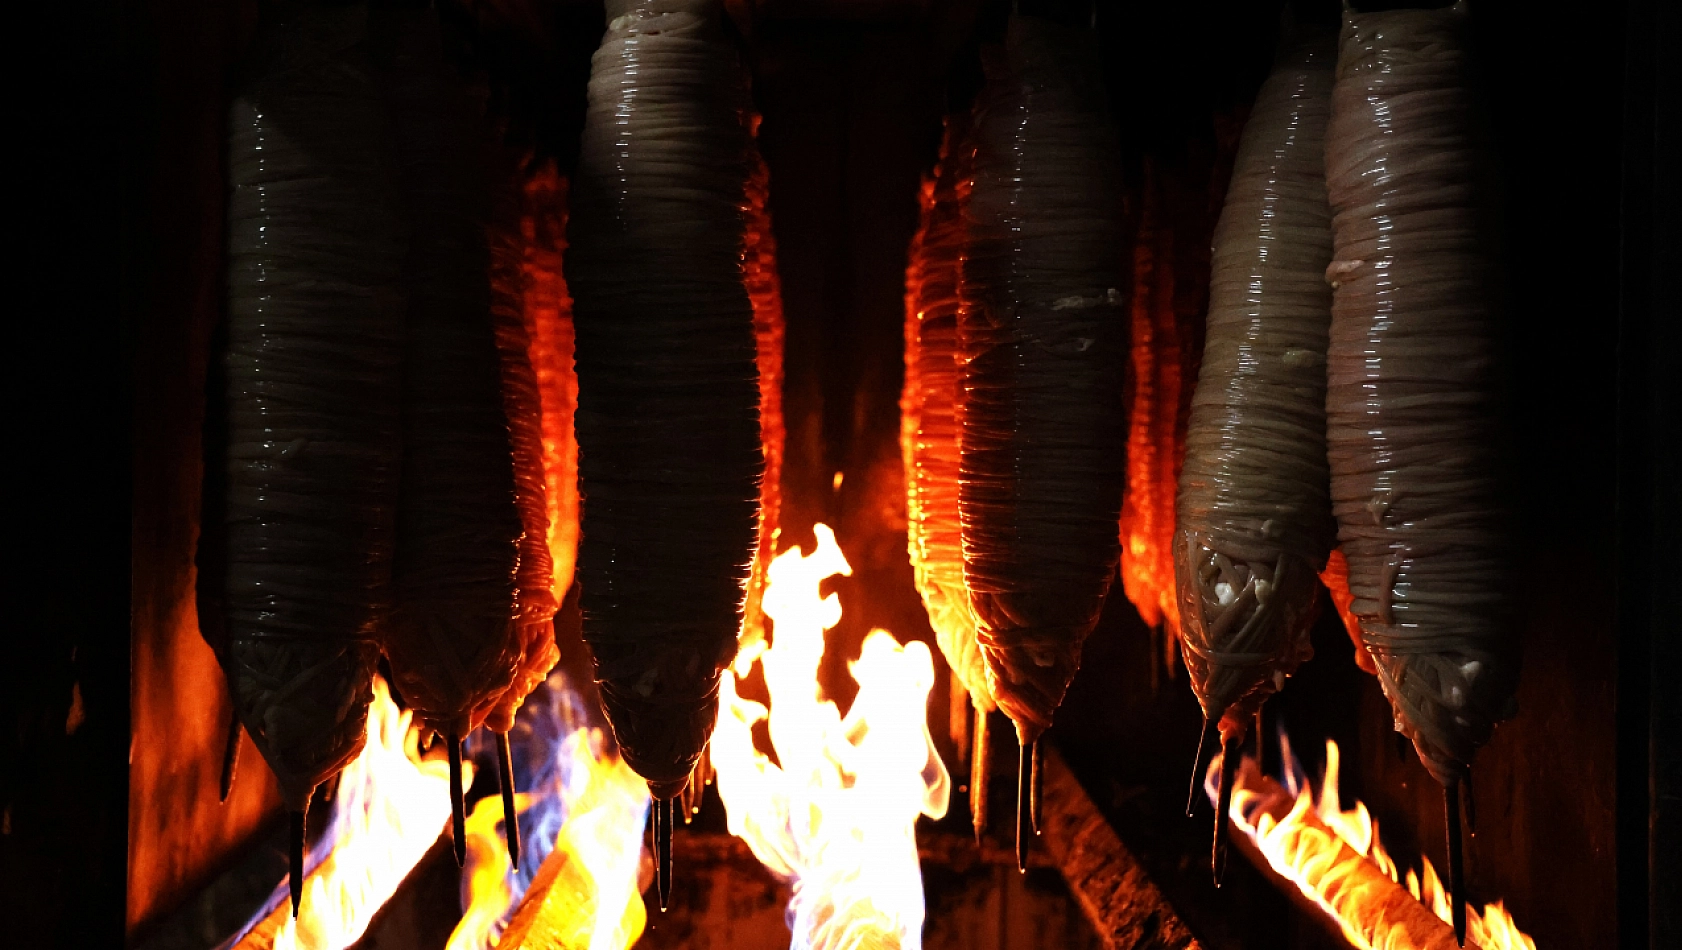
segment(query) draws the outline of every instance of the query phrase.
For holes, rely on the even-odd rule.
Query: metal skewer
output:
[[[1223,731],[1220,769],[1212,853],[1212,872],[1215,885],[1218,889],[1222,883],[1227,862],[1229,830],[1228,814],[1230,807],[1239,751],[1243,736],[1237,732],[1227,733]]]
[[[1186,802],[1185,814],[1189,819],[1193,814],[1193,807],[1201,773],[1202,755],[1209,728],[1209,723],[1206,717],[1199,734],[1199,740],[1193,763]]]
[[[512,868],[517,871],[520,866],[520,855],[521,845],[518,816],[515,798],[516,794],[509,736],[505,733],[495,733],[499,770],[499,776],[504,815],[504,837]]]
[[[292,915],[295,920],[298,916],[302,897],[304,870],[304,849],[307,808],[307,802],[304,810],[296,810],[289,813],[290,834],[289,841],[289,885]]]
[[[465,812],[462,769],[462,741],[459,735],[452,733],[447,736],[449,764],[454,854],[458,867],[465,865],[466,849]]]
[[[1017,788],[1016,855],[1019,872],[1026,873],[1027,855],[1032,836],[1032,764],[1038,740],[1034,740],[1024,745],[1019,745],[1018,777]]]
[[[663,913],[668,909],[671,890],[673,870],[672,851],[673,819],[673,801],[668,799],[654,801],[655,819],[656,880],[660,908]]]
[[[990,755],[989,716],[985,710],[976,708],[971,761],[970,806],[972,818],[972,825],[977,842],[981,841],[987,826],[987,809],[990,778],[988,763]]]
[[[1460,782],[1456,780],[1444,787],[1448,858],[1448,895],[1452,910],[1452,920],[1457,943],[1464,948],[1467,928],[1466,905],[1462,892],[1463,882],[1463,863],[1460,814]]]

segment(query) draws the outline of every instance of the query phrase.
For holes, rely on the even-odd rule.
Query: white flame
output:
[[[918,815],[941,818],[948,808],[950,780],[928,733],[926,705],[935,678],[931,652],[921,641],[901,645],[887,631],[872,630],[849,669],[860,689],[846,716],[821,694],[816,673],[824,651],[824,631],[838,624],[842,609],[837,595],[822,596],[818,587],[827,577],[852,573],[830,529],[821,523],[814,528],[818,546],[809,557],[791,549],[772,562],[763,608],[773,622],[773,644],[745,648],[722,685],[720,717],[710,747],[718,788],[729,814],[729,827],[772,872],[794,883],[788,918],[795,950],[835,950],[887,943],[908,950],[919,948],[925,908],[914,833]],[[739,696],[735,684],[761,662],[770,696],[770,708]],[[765,719],[780,766],[754,747],[753,727]]]
[[[324,837],[332,851],[306,876],[299,918],[286,916],[273,942],[273,950],[341,950],[360,940],[374,916],[441,834],[450,816],[448,764],[441,759],[422,759],[412,713],[397,708],[383,679],[375,678],[367,725],[367,742],[361,754],[341,773],[335,800],[333,826]],[[471,767],[464,762],[464,781],[471,781]]]

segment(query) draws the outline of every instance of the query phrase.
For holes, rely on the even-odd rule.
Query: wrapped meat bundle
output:
[[[314,786],[337,772],[360,751],[378,648],[375,638],[390,605],[391,562],[398,483],[400,372],[405,237],[378,89],[370,82],[365,9],[303,10],[292,19],[265,24],[230,113],[229,306],[223,406],[226,417],[226,511],[221,530],[225,642],[220,653],[238,715],[274,772],[292,818],[292,896],[295,914],[300,896],[304,813]]]
[[[1333,212],[1334,256],[1326,274],[1334,289],[1328,372],[1327,413],[1333,507],[1361,636],[1396,715],[1396,727],[1412,740],[1422,761],[1449,793],[1450,877],[1458,884],[1458,783],[1497,719],[1509,714],[1517,673],[1504,486],[1491,234],[1480,199],[1482,161],[1469,88],[1466,10],[1458,4],[1450,8],[1345,15],[1327,136],[1327,182]],[[1456,924],[1463,930],[1463,902],[1455,895]]]
[[[962,266],[960,336],[964,358],[959,507],[966,583],[993,696],[1015,723],[1023,752],[1019,774],[1018,857],[1025,862],[1028,770],[1033,745],[1050,721],[1079,665],[1082,643],[1097,621],[1117,565],[1124,435],[1118,412],[1124,319],[1117,248],[1121,240],[1118,150],[1090,34],[1035,17],[1011,17],[1002,60],[993,65],[977,111],[972,189],[964,213],[970,244]]]
[[[574,300],[579,398],[577,421],[584,524],[578,567],[585,637],[593,650],[604,706],[627,762],[647,780],[660,805],[655,810],[661,892],[668,890],[671,799],[684,789],[716,722],[720,675],[736,654],[749,563],[760,541],[758,507],[763,466],[756,313],[743,263],[758,253],[747,240],[748,183],[755,166],[743,69],[721,26],[722,8],[715,0],[612,0],[607,33],[593,59],[588,112],[574,188],[565,271]]]
[[[952,115],[946,121],[938,162],[921,187],[920,224],[909,248],[906,281],[905,375],[900,406],[909,554],[917,586],[939,646],[953,675],[953,689],[949,712],[950,734],[963,752],[971,754],[971,818],[979,832],[986,814],[987,713],[995,708],[963,578],[963,557],[958,498],[961,413],[959,324],[959,286],[965,243],[963,205],[970,187],[963,165],[969,126],[968,115]]]
[[[505,733],[518,698],[507,696],[524,651],[516,611],[515,575],[522,532],[491,310],[490,256],[487,241],[494,171],[480,115],[445,65],[435,13],[424,10],[384,10],[375,15],[396,155],[412,231],[404,275],[410,291],[403,344],[402,472],[393,563],[393,610],[382,640],[396,686],[423,726],[447,737],[451,759],[458,863],[466,857],[460,784],[460,740],[496,713],[492,726]]]
[[[1312,653],[1309,634],[1317,609],[1317,573],[1326,561],[1334,533],[1329,496],[1325,420],[1325,365],[1331,296],[1323,275],[1331,256],[1330,210],[1326,198],[1323,155],[1335,49],[1332,36],[1316,36],[1292,44],[1261,88],[1244,132],[1222,214],[1215,231],[1206,343],[1192,409],[1177,501],[1178,523],[1174,546],[1181,645],[1189,678],[1207,721],[1219,722],[1228,764],[1259,707]],[[1217,809],[1217,853],[1225,812]]]

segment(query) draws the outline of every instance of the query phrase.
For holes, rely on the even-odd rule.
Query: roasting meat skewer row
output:
[[[970,803],[975,832],[980,835],[986,812],[985,754],[987,715],[995,708],[963,578],[963,556],[958,497],[960,461],[959,320],[959,284],[965,241],[962,203],[969,187],[962,164],[968,116],[948,117],[938,164],[921,189],[921,223],[910,247],[906,282],[905,379],[901,401],[902,437],[909,552],[917,586],[939,646],[963,695],[953,701],[963,705],[952,713],[952,735],[960,744],[974,717]]]
[[[1326,561],[1335,530],[1330,508],[1325,429],[1325,362],[1332,296],[1323,276],[1331,257],[1330,211],[1325,192],[1324,139],[1335,54],[1334,37],[1318,35],[1294,42],[1261,88],[1244,131],[1222,215],[1215,231],[1207,333],[1178,492],[1178,522],[1174,545],[1181,646],[1190,682],[1208,722],[1220,724],[1223,762],[1215,820],[1214,871],[1218,885],[1225,859],[1226,805],[1239,745],[1261,706],[1312,653],[1310,637],[1319,587],[1316,575]]]
[[[588,109],[573,197],[565,271],[574,300],[579,398],[577,418],[583,522],[578,568],[585,637],[593,651],[604,707],[627,763],[647,780],[657,801],[654,813],[657,883],[663,907],[669,893],[673,798],[681,794],[705,749],[717,716],[719,677],[735,655],[743,611],[745,572],[758,544],[758,499],[763,468],[754,310],[744,276],[746,186],[753,168],[744,71],[721,25],[722,7],[716,0],[611,0],[607,33],[593,59]]]
[[[394,607],[382,641],[397,687],[422,724],[448,740],[456,861],[465,862],[465,813],[462,797],[461,740],[481,723],[505,734],[523,694],[510,690],[524,652],[514,589],[522,531],[491,307],[491,261],[487,240],[496,170],[479,113],[445,64],[436,14],[428,10],[384,10],[374,14],[397,157],[412,231],[405,273],[410,291],[403,347],[403,455],[392,584]]]
[[[1465,923],[1459,842],[1459,788],[1476,748],[1488,739],[1495,721],[1509,715],[1517,676],[1505,487],[1494,271],[1481,175],[1485,171],[1470,94],[1467,12],[1461,2],[1450,8],[1345,15],[1327,135],[1327,182],[1333,217],[1334,257],[1326,274],[1334,289],[1328,369],[1327,415],[1332,497],[1355,615],[1400,730],[1413,742],[1422,762],[1446,790],[1451,899],[1456,933],[1464,940]]]
[[[389,607],[399,444],[401,285],[405,239],[378,90],[369,80],[365,10],[307,11],[263,26],[230,113],[229,306],[223,406],[226,417],[226,512],[222,521],[224,646],[221,656],[238,715],[276,776],[291,819],[291,893],[294,916],[301,898],[304,817],[315,786],[335,774],[361,750],[378,648],[375,637]]]
[[[959,500],[967,586],[994,699],[1015,724],[1020,744],[1017,845],[1019,866],[1026,864],[1033,751],[1078,668],[1082,643],[1095,625],[1116,570],[1125,436],[1118,412],[1125,317],[1121,303],[1119,157],[1091,35],[1042,18],[1011,16],[1002,60],[993,64],[977,110],[973,183],[965,214],[970,243],[962,273],[963,414]]]

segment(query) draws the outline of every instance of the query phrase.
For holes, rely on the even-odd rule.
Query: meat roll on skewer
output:
[[[748,566],[758,543],[758,499],[763,468],[755,313],[744,272],[747,184],[754,167],[744,72],[721,24],[722,8],[716,0],[610,0],[608,30],[593,60],[588,110],[573,197],[565,271],[574,299],[579,397],[577,421],[584,522],[578,569],[585,626],[606,710],[627,763],[648,780],[654,796],[659,888],[663,903],[670,886],[671,799],[684,789],[716,722],[719,677],[736,653]]]
[[[1011,17],[1003,57],[990,71],[975,125],[974,185],[964,212],[971,243],[962,268],[960,337],[964,355],[959,508],[963,534],[964,574],[993,697],[1016,725],[1020,746],[1017,858],[1025,864],[1032,752],[1078,668],[1082,643],[1096,623],[1117,565],[1125,431],[1118,413],[1125,318],[1121,300],[1119,158],[1091,34],[1036,17]]]
[[[424,726],[446,737],[450,754],[457,863],[465,859],[464,811],[461,796],[461,740],[485,721],[504,733],[522,696],[509,693],[525,652],[516,614],[515,576],[522,533],[495,332],[491,320],[491,259],[486,235],[496,174],[480,114],[444,63],[436,15],[425,10],[384,10],[375,14],[397,161],[412,230],[405,272],[410,291],[403,349],[403,460],[393,572],[394,609],[383,639],[396,686]]]
[[[1422,762],[1446,789],[1454,914],[1457,933],[1465,933],[1460,877],[1458,786],[1476,749],[1510,710],[1517,674],[1504,489],[1492,240],[1480,194],[1482,162],[1469,89],[1466,10],[1460,2],[1450,9],[1346,14],[1327,134],[1327,180],[1333,213],[1334,258],[1326,273],[1334,288],[1327,401],[1332,498],[1356,618],[1399,729],[1412,740]]]
[[[223,407],[226,414],[226,511],[222,527],[225,635],[222,659],[238,715],[276,776],[290,813],[293,912],[301,897],[304,816],[313,789],[351,760],[361,749],[378,647],[374,638],[388,610],[398,470],[402,283],[405,237],[379,91],[370,80],[365,9],[308,10],[263,27],[230,114],[229,305]]]
[[[986,714],[995,708],[963,578],[963,557],[958,498],[961,398],[959,387],[959,284],[965,240],[962,204],[970,188],[962,165],[968,118],[955,116],[947,119],[938,165],[922,186],[921,223],[910,248],[907,273],[905,375],[901,409],[909,552],[917,586],[939,646],[958,686],[951,713],[951,734],[961,744],[970,731],[972,708],[975,724],[971,794],[972,818],[978,828],[986,812],[981,751],[985,743]]]
[[[1313,653],[1309,638],[1319,587],[1316,576],[1325,563],[1334,532],[1329,495],[1325,426],[1325,363],[1332,294],[1322,278],[1331,257],[1330,209],[1326,197],[1323,154],[1335,52],[1333,36],[1297,40],[1262,86],[1243,134],[1230,187],[1215,235],[1207,334],[1179,486],[1174,550],[1183,660],[1207,721],[1219,722],[1226,764],[1236,765],[1236,750],[1261,704]],[[1216,809],[1215,873],[1218,881],[1224,860],[1225,804]],[[1230,795],[1229,769],[1223,769],[1220,798]]]

